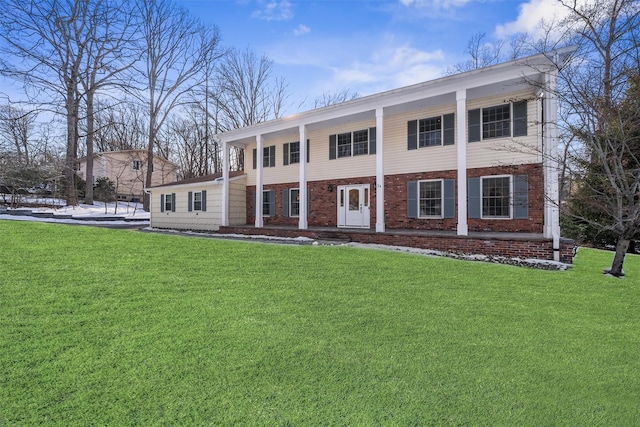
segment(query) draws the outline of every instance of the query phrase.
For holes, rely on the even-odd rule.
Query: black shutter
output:
[[[455,126],[454,113],[450,113],[452,114],[447,114],[443,116],[443,145],[451,145],[455,144]]]
[[[528,219],[528,207],[529,203],[528,192],[528,175],[522,175],[520,176],[514,176],[514,181],[513,188],[514,194],[514,212],[513,219]]]
[[[176,211],[176,195],[177,194],[173,193],[171,195],[171,211],[174,212]]]
[[[481,140],[481,136],[480,109],[468,110],[468,142],[476,142]]]
[[[285,166],[289,164],[289,151],[290,145],[289,143],[285,143],[284,145],[283,143],[283,165],[285,165]]]
[[[369,154],[376,154],[376,127],[373,127],[369,129]]]
[[[329,160],[336,159],[337,145],[337,138],[335,134],[329,136]]]
[[[413,150],[418,148],[418,124],[417,120],[413,120],[408,122],[408,140],[407,144],[408,150]]]
[[[160,211],[163,212],[165,211],[165,196],[166,195],[162,194],[160,196]]]
[[[444,204],[443,215],[444,218],[455,218],[455,179],[447,179],[443,181]]]
[[[481,180],[480,178],[469,178],[468,181],[467,193],[468,195],[468,218],[481,218],[482,209]]]
[[[409,181],[407,184],[407,218],[418,218],[418,181]]]
[[[527,135],[527,129],[528,125],[527,120],[527,101],[521,101],[513,103],[513,114],[514,118],[513,129],[514,130],[513,135],[514,137]]]
[[[306,144],[307,149],[306,152],[306,160],[308,164],[310,161],[310,141],[311,140],[307,139]]]
[[[275,190],[269,190],[268,192],[267,190],[268,195],[269,215],[275,215]]]
[[[206,211],[206,190],[203,190],[201,193],[201,209],[202,211]]]
[[[289,217],[289,189],[286,189],[282,190],[282,204],[283,208],[282,212],[284,217]]]
[[[188,193],[188,211],[191,212],[192,210],[193,194],[190,190]]]
[[[257,167],[257,149],[253,149],[253,169],[256,169]]]

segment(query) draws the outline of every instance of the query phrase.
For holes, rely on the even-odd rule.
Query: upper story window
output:
[[[376,127],[372,128],[338,134],[330,135],[329,140],[329,155],[330,159],[372,154],[376,154]]]
[[[451,145],[455,144],[455,113],[445,114],[445,115],[409,121],[407,127],[407,136],[408,134],[407,146],[408,150],[419,149],[417,148]]]
[[[139,170],[140,168],[140,160],[133,160],[132,163],[132,169],[135,170]]]
[[[468,111],[468,138],[469,142],[474,142],[488,139],[509,137],[526,136],[528,124],[527,121],[527,101],[520,101],[512,103],[504,104],[494,106],[481,108]]]
[[[299,140],[295,142],[287,143],[283,144],[283,165],[296,164],[300,163],[300,157],[301,153]],[[306,146],[306,150],[307,164],[309,161],[309,156],[310,142],[307,138]]]
[[[276,149],[275,144],[271,146],[263,147],[263,151],[262,162],[263,167],[275,167],[275,158],[276,154],[275,153]],[[257,149],[253,149],[253,169],[257,169]]]

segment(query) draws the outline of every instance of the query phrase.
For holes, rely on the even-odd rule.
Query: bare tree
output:
[[[286,84],[283,79],[273,77],[273,61],[263,55],[259,56],[248,49],[241,51],[233,49],[224,58],[217,68],[217,75],[214,96],[217,108],[218,130],[223,131],[251,125],[280,117],[286,97]]]
[[[27,165],[31,163],[32,159],[29,137],[32,132],[37,115],[35,112],[24,110],[10,105],[0,106],[0,151],[10,152],[14,150],[20,163]]]
[[[143,37],[143,49],[141,73],[146,83],[146,91],[143,100],[148,106],[148,136],[147,153],[148,163],[152,164],[158,134],[164,123],[175,108],[188,101],[187,95],[199,84],[204,68],[220,56],[218,28],[204,26],[184,9],[177,6],[169,0],[151,0],[142,2],[137,2]],[[150,187],[152,180],[152,169],[148,168],[145,185]],[[149,211],[149,197],[145,196],[144,209]]]
[[[323,94],[315,99],[314,104],[314,108],[319,108],[341,103],[355,99],[360,97],[359,93],[355,92],[352,92],[347,88],[341,90],[337,90],[333,92],[323,92]]]
[[[115,102],[106,102],[103,100],[97,100],[94,115],[95,127],[93,131],[95,147],[101,152],[141,149],[145,148],[147,144],[148,125],[145,112],[139,102],[135,102],[131,100],[126,99]]]
[[[631,239],[640,232],[640,201],[638,197],[640,189],[639,135],[637,123],[640,118],[637,99],[640,93],[636,88],[640,82],[637,71],[640,64],[640,8],[636,0],[596,0],[585,2],[560,0],[570,13],[563,25],[573,31],[579,44],[580,60],[562,74],[559,96],[564,108],[568,109],[567,126],[569,131],[584,148],[575,150],[575,163],[581,166],[580,173],[585,179],[580,180],[580,185],[593,203],[570,203],[568,214],[603,231],[614,233],[617,240],[616,249],[611,268],[605,271],[615,276],[622,276],[624,259]],[[587,213],[577,207],[589,207]]]
[[[85,61],[79,75],[79,79],[82,86],[85,103],[86,121],[86,136],[85,140],[87,157],[86,176],[87,183],[84,200],[85,204],[93,204],[93,160],[95,119],[94,115],[95,96],[98,91],[117,84],[117,78],[125,71],[134,65],[136,58],[134,48],[134,35],[136,29],[133,25],[131,10],[127,10],[128,2],[117,3],[113,1],[102,2],[98,1],[90,12],[88,19]]]

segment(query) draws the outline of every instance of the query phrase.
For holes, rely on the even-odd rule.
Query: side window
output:
[[[273,146],[263,147],[263,156],[262,161],[263,167],[275,167],[275,156],[276,148],[274,144]],[[253,148],[253,169],[257,169],[257,149]]]
[[[133,160],[132,163],[132,169],[135,170],[139,170],[140,168],[140,160]]]

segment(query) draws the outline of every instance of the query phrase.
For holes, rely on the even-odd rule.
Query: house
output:
[[[214,200],[207,192],[207,210],[214,204],[220,208],[220,232],[319,237],[332,233],[354,241],[419,247],[458,253],[542,259],[571,262],[573,242],[560,238],[558,199],[557,130],[556,65],[574,51],[570,48],[433,80],[218,134],[223,147],[224,174],[215,182],[221,187],[220,197]],[[184,197],[185,185],[193,196],[200,186],[174,184],[176,199],[167,187],[152,188],[151,226],[161,226],[156,218],[163,217],[162,227],[200,229],[191,197]],[[241,147],[245,153],[245,203],[238,200],[237,182],[229,173],[229,146]],[[244,219],[236,215],[244,206]],[[173,204],[166,204],[169,193]]]
[[[223,215],[221,202],[223,189],[222,180],[222,173],[193,178],[157,186],[151,188],[151,206],[150,225],[154,228],[165,228],[181,230],[218,231],[223,221]],[[229,176],[228,195],[230,201],[227,213],[227,220],[229,225],[246,225],[246,175],[242,172],[231,172]]]
[[[93,158],[93,169],[94,185],[98,178],[105,177],[112,181],[116,186],[118,200],[139,202],[143,199],[146,176],[147,151],[140,149],[135,150],[129,150],[94,153]],[[175,163],[154,154],[152,168],[152,185],[159,185],[176,181],[178,167]],[[86,180],[87,157],[79,159],[79,169],[78,174],[82,179]]]

